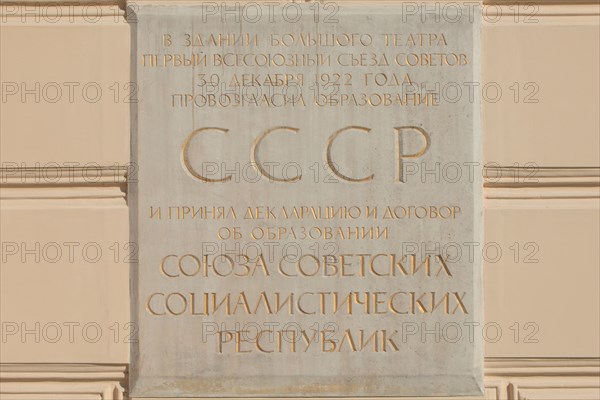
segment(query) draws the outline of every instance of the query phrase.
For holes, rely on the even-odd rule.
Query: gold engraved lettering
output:
[[[361,178],[355,178],[349,177],[341,173],[333,161],[331,152],[333,144],[335,140],[338,136],[344,132],[352,129],[359,130],[363,131],[367,133],[371,131],[371,129],[365,127],[357,126],[349,126],[338,130],[331,135],[328,140],[326,153],[326,157],[327,163],[332,172],[339,178],[346,181],[351,182],[367,182],[372,180],[374,176],[374,173],[369,176]]]
[[[207,178],[198,173],[191,165],[189,161],[189,157],[188,152],[190,144],[193,138],[198,135],[206,131],[213,130],[226,134],[229,131],[226,129],[214,127],[204,127],[206,128],[201,128],[194,131],[187,137],[183,144],[182,149],[181,156],[181,160],[185,170],[194,178],[203,182],[226,182],[231,180],[232,176],[228,175],[221,179],[215,179]]]

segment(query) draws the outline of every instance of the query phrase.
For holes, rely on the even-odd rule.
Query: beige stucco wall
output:
[[[129,104],[126,98],[130,76],[130,28],[117,4],[107,1],[103,7],[68,7],[57,21],[49,9],[2,4],[0,77],[3,84],[0,121],[2,265],[1,269],[0,318],[3,325],[0,358],[1,398],[86,398],[119,399],[127,385],[126,370],[129,357],[129,335],[128,211],[125,197],[129,156]],[[494,166],[485,188],[485,242],[499,244],[504,256],[484,266],[486,321],[502,328],[502,338],[486,343],[487,398],[531,398],[535,399],[600,398],[600,252],[600,137],[599,128],[600,8],[597,3],[536,2],[534,21],[523,17],[533,10],[499,1],[500,6],[487,7],[482,43],[483,83],[495,82],[504,90],[501,100],[484,102],[484,159]],[[514,178],[515,167],[535,166],[535,181],[526,178],[531,169],[517,168],[522,174]],[[510,87],[516,82],[521,90],[517,99]],[[55,85],[62,87],[62,96],[55,102]],[[56,325],[62,328],[62,338],[55,339]],[[33,91],[21,98],[24,88]],[[103,94],[95,99],[98,86]]]

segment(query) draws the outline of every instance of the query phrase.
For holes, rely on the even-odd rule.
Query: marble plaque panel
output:
[[[131,396],[138,397],[432,396],[467,395],[482,393],[482,354],[481,231],[482,219],[479,78],[480,9],[472,4],[421,8],[415,3],[226,3],[136,4],[133,31],[135,70],[138,91],[132,144],[133,160],[140,167],[130,190],[132,240],[139,244],[139,261],[132,270],[132,312],[138,331],[131,355]]]

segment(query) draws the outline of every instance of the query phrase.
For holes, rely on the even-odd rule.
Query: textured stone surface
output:
[[[132,313],[139,325],[139,341],[132,349],[132,396],[354,396],[477,394],[482,388],[482,338],[474,324],[481,323],[481,172],[474,163],[480,162],[480,110],[476,96],[471,102],[466,90],[468,82],[479,81],[479,21],[464,8],[459,19],[447,10],[447,15],[430,15],[423,22],[419,13],[402,13],[402,6],[344,6],[327,20],[328,10],[321,10],[318,24],[309,4],[297,23],[282,18],[281,9],[275,9],[272,23],[264,13],[260,22],[225,20],[198,6],[140,6],[135,37],[139,106],[133,160],[139,164],[139,183],[131,185],[132,238],[139,243],[139,265],[133,271]],[[211,35],[241,34],[241,43],[211,42]],[[435,84],[463,87],[460,99]],[[229,293],[231,308],[223,305],[214,312],[213,295],[219,304]],[[298,65],[308,59],[324,58],[322,65]],[[198,54],[199,65],[184,65]],[[415,105],[414,86],[422,104]],[[320,44],[310,45],[309,32]],[[296,56],[294,65],[281,65]]]

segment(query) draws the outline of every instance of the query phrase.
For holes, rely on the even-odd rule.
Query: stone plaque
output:
[[[139,263],[132,267],[132,316],[139,328],[131,358],[131,393],[132,397],[407,396],[472,395],[482,392],[482,359],[481,227],[482,223],[479,79],[479,9],[472,5],[432,5],[421,9],[414,3],[366,3],[362,4],[326,3],[259,3],[137,4],[134,11],[135,74],[139,90],[132,149],[139,171],[130,191],[132,238],[139,246]]]

